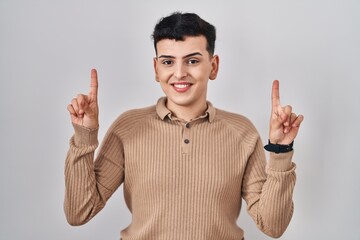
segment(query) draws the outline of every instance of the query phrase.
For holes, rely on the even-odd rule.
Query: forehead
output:
[[[166,55],[179,56],[179,57],[187,55],[191,53],[198,52],[202,53],[203,55],[207,53],[206,46],[207,48],[207,41],[205,37],[203,36],[197,36],[195,37],[191,36],[187,36],[189,37],[185,37],[183,41],[177,41],[173,39],[164,39],[159,41],[156,46],[157,46],[157,52],[159,56],[162,55]]]

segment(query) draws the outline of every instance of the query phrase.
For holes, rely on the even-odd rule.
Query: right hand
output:
[[[91,75],[90,90],[88,95],[78,94],[77,97],[72,99],[71,104],[67,105],[67,110],[69,111],[72,123],[91,129],[96,129],[99,125],[99,112],[97,99],[98,89],[98,81],[96,68],[91,70]]]

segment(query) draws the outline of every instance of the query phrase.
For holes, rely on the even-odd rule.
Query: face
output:
[[[157,44],[157,55],[154,59],[154,66],[156,79],[160,84],[167,97],[167,105],[169,109],[174,110],[180,107],[194,108],[206,105],[207,85],[209,79],[214,80],[217,76],[219,60],[218,56],[210,56],[209,52],[206,50],[207,42],[206,38],[202,35],[197,37],[186,37],[184,41],[179,41],[167,39],[160,40]]]

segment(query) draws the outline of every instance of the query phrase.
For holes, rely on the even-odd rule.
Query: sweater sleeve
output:
[[[68,151],[65,163],[65,190],[64,211],[68,222],[72,225],[81,225],[86,223],[100,211],[104,207],[106,202],[123,181],[124,176],[123,149],[121,139],[115,134],[114,125],[109,129],[103,141],[98,154],[94,162],[94,154],[98,144],[98,129],[92,130],[74,124],[75,135],[70,140],[70,147]]]
[[[242,190],[243,197],[247,204],[247,208],[248,212],[253,219],[260,230],[271,237],[280,237],[286,229],[291,219],[293,212],[293,202],[292,200],[296,177],[295,172],[295,164],[291,162],[293,151],[279,154],[271,153],[269,161],[266,166],[265,154],[260,138],[257,141],[254,151],[248,161],[244,176]]]

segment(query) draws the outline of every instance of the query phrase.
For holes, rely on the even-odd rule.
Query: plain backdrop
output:
[[[298,240],[309,239],[337,239],[360,240],[360,158],[359,149],[360,125],[360,0],[316,0],[292,1],[288,0],[186,1],[124,1],[106,0],[100,1],[0,0],[0,132],[1,136],[0,203],[0,239],[55,240],[73,239],[80,240],[120,239],[120,232],[131,222],[131,216],[124,203],[122,186],[111,198],[104,209],[92,220],[82,227],[72,227],[67,224],[63,211],[64,187],[64,163],[69,139],[73,133],[66,106],[77,93],[88,93],[91,68],[97,68],[99,76],[100,139],[115,118],[125,110],[153,105],[163,93],[154,79],[152,59],[155,55],[151,35],[154,26],[159,19],[175,11],[195,12],[217,27],[216,53],[220,56],[220,71],[217,80],[210,82],[208,98],[216,107],[242,114],[251,119],[258,129],[265,145],[268,135],[268,123],[271,104],[270,97],[272,80],[279,79],[282,104],[292,104],[294,112],[303,114],[305,119],[295,143],[294,161],[297,165],[297,181],[294,194],[295,210],[292,221],[282,239]],[[254,240],[270,239],[257,230],[244,205],[237,223],[245,230],[246,239]]]

